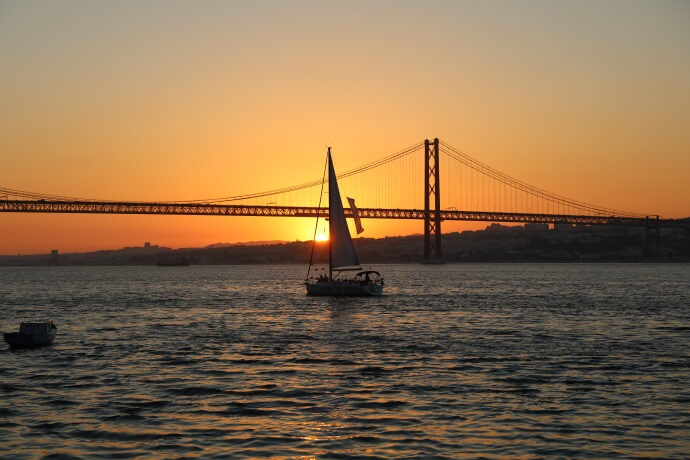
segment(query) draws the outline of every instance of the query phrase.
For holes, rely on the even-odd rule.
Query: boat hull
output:
[[[366,284],[342,282],[321,282],[317,283],[306,283],[307,295],[320,296],[378,296],[382,295],[382,286],[379,284]]]
[[[54,329],[52,332],[44,334],[27,334],[19,332],[8,333],[4,333],[4,340],[13,348],[30,348],[44,346],[53,344],[56,332]]]

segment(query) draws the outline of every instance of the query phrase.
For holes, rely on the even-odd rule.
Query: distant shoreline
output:
[[[648,238],[644,228],[597,226],[559,226],[555,228],[537,224],[525,226],[504,226],[494,223],[483,230],[444,234],[442,238],[444,264],[472,263],[690,263],[690,231],[684,228],[662,230],[658,238]],[[57,250],[47,254],[0,256],[0,267],[45,266],[158,266],[162,269],[183,265],[308,265],[312,248],[312,241],[280,242],[272,241],[265,244],[254,242],[247,244],[216,244],[205,247],[172,249],[147,243],[140,247],[127,247],[122,249],[60,254]],[[424,259],[422,235],[377,238],[355,238],[354,242],[362,264],[421,264]],[[328,261],[327,245],[315,244],[314,263],[324,264]]]
[[[649,264],[659,265],[676,264],[681,265],[690,263],[690,260],[680,260],[650,259],[648,260],[599,260],[595,261],[585,260],[581,261],[573,260],[541,260],[537,261],[523,260],[500,261],[492,260],[452,261],[441,264],[424,264],[420,262],[398,262],[382,263],[372,262],[362,263],[361,266],[396,265],[444,266],[453,265],[462,265],[483,264],[487,265],[498,264],[532,264],[536,265],[549,264],[569,264],[576,265],[585,264],[600,265],[623,264],[638,265]],[[0,265],[0,269],[9,268],[70,268],[103,267],[131,267],[174,268],[182,269],[192,267],[219,267],[226,266],[247,267],[270,266],[292,266],[296,267],[307,266],[307,263],[229,263],[225,264],[191,264],[187,266],[162,266],[154,264],[60,264],[44,264]]]

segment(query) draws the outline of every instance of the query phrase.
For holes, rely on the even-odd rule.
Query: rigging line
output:
[[[636,217],[643,215],[641,214],[601,207],[587,203],[574,200],[552,193],[513,178],[481,163],[464,154],[460,157],[444,149],[443,148],[442,152],[450,157],[465,164],[474,170],[518,189],[533,196],[545,199],[552,199],[557,202],[566,206],[571,206],[581,210],[585,210],[603,214],[615,214]]]
[[[314,232],[314,236],[312,242],[311,250],[310,259],[308,270],[305,282],[308,281],[313,259],[316,238],[316,234],[318,230],[319,212],[317,215],[315,228]],[[328,163],[328,156],[326,156],[326,162],[325,160],[324,170],[322,178],[321,191],[319,197],[319,201],[318,208],[321,209],[321,203],[323,195],[323,190],[325,181],[326,171]],[[330,239],[330,233],[329,235],[329,241]]]
[[[458,155],[477,165],[480,169],[487,170],[486,175],[490,172],[504,178],[509,182],[515,184],[520,184],[527,188],[540,192],[543,194],[563,200],[568,203],[580,206],[583,206],[589,209],[595,209],[601,212],[613,212],[630,216],[641,216],[645,214],[624,211],[602,207],[579,201],[570,199],[566,197],[544,190],[512,177],[473,158],[467,154],[444,142],[440,142],[443,146],[449,149]],[[457,158],[456,160],[462,161]]]

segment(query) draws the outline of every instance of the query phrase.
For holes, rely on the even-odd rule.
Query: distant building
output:
[[[555,223],[554,226],[554,230],[562,232],[572,232],[575,228],[573,224],[567,223]]]
[[[144,244],[144,248],[150,248],[151,246],[150,242],[145,242]]]
[[[497,223],[493,223],[486,227],[484,231],[488,233],[503,233],[511,230],[511,227],[505,226]]]
[[[52,251],[51,249],[51,256],[57,256],[59,252],[57,249],[53,249]]]
[[[549,229],[549,224],[543,223],[526,223],[524,226],[525,231],[534,232],[547,232]]]

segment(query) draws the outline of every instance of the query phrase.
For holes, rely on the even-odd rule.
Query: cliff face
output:
[[[648,238],[644,228],[632,228],[600,226],[560,226],[551,230],[546,225],[508,226],[492,224],[484,230],[445,234],[442,242],[444,259],[449,262],[502,261],[641,261],[659,258],[672,261],[690,261],[690,235],[686,228],[661,229],[658,252],[656,234],[651,232]],[[0,256],[0,266],[63,265],[145,265],[185,263],[194,264],[307,264],[312,250],[312,242],[299,242],[279,243],[272,242],[264,245],[259,244],[173,249],[153,245],[144,247],[86,253],[15,256]],[[380,238],[358,238],[354,240],[362,264],[381,263],[419,263],[423,258],[423,237],[419,235]],[[314,259],[316,263],[328,263],[327,245],[317,242],[314,247]]]

